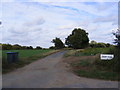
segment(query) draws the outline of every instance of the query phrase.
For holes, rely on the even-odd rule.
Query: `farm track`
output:
[[[63,62],[64,59],[62,58],[64,53],[67,51],[62,51],[48,56],[42,59],[38,60],[37,61],[30,64],[22,68],[16,70],[7,74],[4,74],[3,77],[3,88],[118,88],[118,82],[116,81],[108,81],[95,79],[91,79],[87,78],[79,77],[74,74],[69,70],[68,65],[67,63]]]

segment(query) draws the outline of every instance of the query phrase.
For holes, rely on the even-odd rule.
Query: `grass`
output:
[[[69,50],[64,56],[64,57],[75,56],[90,56],[102,53],[109,53],[109,50],[113,49],[111,48],[88,48],[84,49],[77,49]]]
[[[94,78],[108,80],[118,80],[118,74],[114,72],[110,72],[97,70],[92,70],[88,71],[82,70],[78,70],[74,72],[77,74],[77,75],[86,77],[90,78]]]
[[[107,69],[103,67],[101,69],[99,66],[95,65],[93,61],[92,62],[92,58],[91,60],[80,60],[80,61],[76,63],[77,62],[71,63],[71,67],[72,67],[74,72],[76,75],[90,78],[94,78],[108,80],[120,80],[120,77],[118,72],[114,72],[111,70],[107,68]]]
[[[80,50],[82,49],[74,50],[70,50],[63,56],[66,57],[70,57],[68,56],[77,57],[80,59],[77,61],[75,61],[71,62],[70,66],[71,66],[73,70],[76,75],[84,77],[93,78],[108,80],[120,80],[120,72],[119,72],[115,70],[117,66],[115,65],[117,64],[116,61],[117,61],[115,57],[114,59],[108,61],[106,60],[100,60],[99,54],[100,55],[102,53],[108,53],[106,54],[110,53],[115,54],[116,50],[115,52],[115,49],[110,47],[111,48],[89,48],[82,50],[84,49]]]
[[[38,54],[45,53],[51,51],[50,49],[45,49],[47,50],[3,50],[2,52],[2,56],[5,57],[6,57],[7,53],[6,55],[6,52],[19,52],[19,57],[25,58],[28,57]]]
[[[53,50],[47,49],[45,50],[3,50],[2,53],[2,72],[5,73],[15,70],[17,68],[25,66],[27,64],[29,64],[39,59],[51,54],[60,51],[58,50]],[[6,52],[18,52],[19,54],[19,61],[14,63],[8,63],[7,60],[7,56]]]

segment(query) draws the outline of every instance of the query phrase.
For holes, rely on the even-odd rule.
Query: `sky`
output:
[[[78,0],[74,1],[70,0],[63,0],[59,1],[53,0],[52,1],[48,0],[40,1],[42,0],[3,0],[0,6],[0,20],[2,23],[0,26],[0,35],[1,43],[4,43],[17,44],[36,47],[36,46],[40,46],[46,48],[47,48],[54,45],[51,41],[56,37],[60,38],[64,43],[68,35],[70,35],[74,28],[80,28],[85,30],[89,33],[88,38],[89,36],[90,41],[94,40],[98,42],[111,43],[115,42],[114,41],[114,37],[111,33],[118,28],[118,2],[114,0],[103,2],[106,0],[91,0],[95,2],[91,2],[90,0]]]

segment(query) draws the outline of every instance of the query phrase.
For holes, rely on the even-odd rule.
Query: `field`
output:
[[[50,49],[46,50],[3,50],[2,52],[2,56],[5,57],[7,56],[6,52],[19,52],[19,57],[25,58],[28,57],[38,54],[45,53],[51,51]]]
[[[72,70],[76,75],[84,77],[93,78],[101,79],[110,80],[120,80],[120,78],[119,73],[120,73],[117,69],[118,67],[117,62],[118,64],[118,58],[117,60],[118,56],[114,54],[119,51],[114,51],[116,50],[112,47],[113,48],[92,48],[82,49],[74,50],[70,50],[63,56],[66,58],[66,62],[68,62],[69,63],[71,68],[72,68]],[[100,60],[100,54],[103,53],[101,54],[105,53],[109,54],[110,53],[115,55],[115,58],[109,61],[110,60],[104,60],[106,61]]]
[[[2,53],[2,69],[3,73],[6,73],[11,71],[15,69],[23,66],[37,60],[51,54],[56,52],[59,50],[54,50],[47,49],[43,50],[3,50]],[[18,58],[19,56],[19,61],[15,63],[10,63],[10,65],[7,61],[7,54],[6,53],[8,52],[18,52],[19,53]]]

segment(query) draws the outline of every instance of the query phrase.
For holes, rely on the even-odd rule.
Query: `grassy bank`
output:
[[[5,73],[15,70],[17,68],[25,66],[27,64],[29,64],[39,59],[51,54],[60,51],[58,50],[53,50],[47,49],[45,50],[3,50],[2,53],[2,72]],[[19,61],[18,62],[9,64],[7,61],[7,56],[6,52],[18,52],[19,54]]]
[[[93,59],[91,55],[89,58],[89,60],[87,59],[88,60],[84,59],[80,60],[77,62],[72,62],[71,65],[73,72],[79,76],[87,77],[90,78],[94,78],[108,80],[119,80],[120,78],[118,72],[113,72],[111,68],[107,68],[105,65],[105,67],[97,65],[96,63],[95,65],[95,61],[99,59],[95,59],[99,57],[98,56],[97,54],[96,58]]]
[[[103,53],[101,54],[106,53],[113,53],[112,50],[114,48],[88,48],[86,49],[76,49],[70,50],[64,55],[65,57],[72,56],[89,56],[99,54]]]
[[[108,80],[120,80],[120,72],[116,69],[120,67],[116,64],[119,64],[118,59],[119,57],[115,54],[118,54],[118,49],[116,52],[115,48],[88,48],[86,49],[70,50],[64,55],[64,56],[68,58],[71,57],[73,58],[71,59],[77,58],[77,60],[67,61],[69,62],[71,67],[73,71],[76,75],[84,77],[93,78]],[[100,54],[102,53],[110,53],[115,55],[115,58],[111,60],[101,60],[100,58]]]

